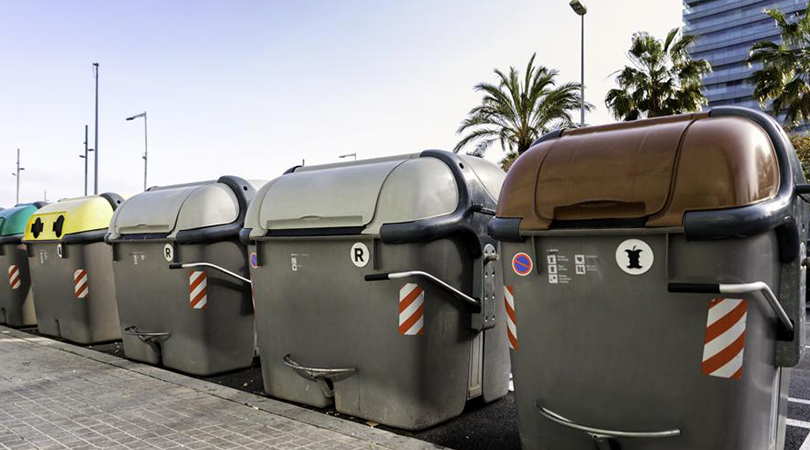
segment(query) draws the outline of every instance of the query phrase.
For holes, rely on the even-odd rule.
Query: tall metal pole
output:
[[[16,200],[15,205],[19,204],[20,182],[20,170],[21,172],[20,163],[20,150],[18,147],[17,151],[16,172]]]
[[[95,86],[95,117],[94,140],[94,195],[98,195],[98,157],[99,153],[98,138],[98,87],[99,67],[99,63],[93,63],[94,68]]]
[[[89,126],[85,124],[85,129],[84,152],[84,195],[87,196],[88,194],[88,130]]]
[[[585,81],[584,76],[585,72],[584,67],[584,20],[585,14],[582,14],[581,17],[581,127],[585,127]]]
[[[143,157],[144,161],[144,191],[148,190],[147,189],[147,177],[148,155],[148,144],[147,121],[147,115],[146,110],[143,115],[144,117],[144,139],[145,149]]]

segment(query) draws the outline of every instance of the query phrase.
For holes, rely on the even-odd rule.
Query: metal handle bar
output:
[[[406,271],[404,272],[397,272],[370,274],[365,275],[365,281],[380,281],[419,277],[429,279],[439,286],[443,288],[460,299],[476,307],[477,311],[480,311],[481,305],[477,299],[471,297],[435,276],[423,271]]]
[[[679,436],[681,433],[681,429],[674,429],[661,431],[645,432],[630,431],[612,430],[599,428],[578,424],[542,406],[538,400],[536,406],[540,414],[547,419],[561,425],[587,433],[594,439],[598,441],[619,438],[662,438]]]
[[[173,269],[189,268],[204,267],[211,268],[219,271],[227,275],[237,279],[245,283],[252,285],[252,281],[249,279],[235,273],[224,268],[211,263],[203,262],[197,262],[193,263],[170,263],[168,268]]]
[[[792,333],[794,329],[794,326],[788,315],[769,286],[765,282],[758,282],[734,284],[694,283],[668,283],[668,291],[675,293],[709,293],[732,294],[743,294],[761,292],[771,308],[775,313],[786,330]]]
[[[347,377],[356,372],[356,368],[316,368],[303,366],[293,360],[290,354],[287,354],[283,359],[284,364],[297,371],[303,372],[313,381],[318,378],[328,378],[334,381],[338,381]]]
[[[164,337],[169,337],[171,333],[165,332],[144,332],[138,331],[137,327],[133,326],[129,326],[123,330],[125,334],[137,336],[140,339],[145,342],[154,339]]]
[[[317,382],[320,386],[325,396],[331,399],[334,395],[334,391],[331,383],[340,381],[351,376],[356,372],[356,368],[320,368],[306,367],[301,365],[292,359],[291,355],[287,354],[283,359],[283,363],[294,370],[298,375],[307,380]]]

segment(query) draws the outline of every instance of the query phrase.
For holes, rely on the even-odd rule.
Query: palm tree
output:
[[[767,14],[774,19],[780,31],[782,42],[763,41],[754,44],[748,60],[749,64],[762,64],[762,68],[752,74],[751,81],[755,86],[753,95],[764,107],[767,100],[772,100],[771,108],[774,116],[785,113],[784,124],[789,128],[810,120],[810,86],[808,82],[810,66],[810,5],[802,16],[790,21],[783,12],[776,10],[765,10]]]
[[[515,158],[527,150],[538,137],[554,129],[574,126],[571,112],[579,109],[581,100],[579,83],[570,82],[557,86],[556,79],[558,71],[541,66],[534,66],[535,54],[531,58],[522,77],[514,67],[510,67],[508,75],[497,69],[493,70],[498,78],[497,83],[481,83],[475,86],[475,90],[484,93],[480,105],[472,108],[457,131],[458,134],[468,132],[455,146],[454,151],[458,152],[467,145],[475,142],[475,148],[467,154],[481,157],[497,141],[506,153],[506,157],[501,161],[501,167],[507,170]],[[592,109],[592,105],[586,104],[586,110]]]
[[[687,49],[695,42],[696,36],[680,36],[680,30],[676,28],[670,31],[663,42],[645,32],[635,33],[627,56],[632,64],[619,71],[616,80],[620,88],[609,90],[604,103],[618,120],[634,120],[645,117],[656,117],[700,110],[708,102],[701,91],[703,75],[711,72],[711,65],[705,60],[691,60]]]

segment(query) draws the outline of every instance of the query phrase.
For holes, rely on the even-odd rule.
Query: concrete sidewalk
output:
[[[289,404],[199,380],[157,368],[125,360],[73,345],[38,337],[0,326],[0,449],[86,449],[97,448],[120,449],[298,449],[437,449],[435,445],[347,421]]]

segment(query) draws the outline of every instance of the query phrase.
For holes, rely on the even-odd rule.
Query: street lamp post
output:
[[[88,153],[95,150],[88,148],[89,141],[88,140],[88,125],[85,125],[84,155],[79,155],[79,157],[84,159],[84,195],[87,196],[88,194]]]
[[[25,169],[20,167],[20,150],[18,147],[17,151],[16,172],[11,174],[16,177],[16,201],[15,205],[19,204],[20,182],[20,172]]]
[[[94,195],[98,194],[98,121],[98,87],[99,67],[99,63],[93,63],[95,83],[95,115],[94,138],[94,152],[95,150],[94,159]]]
[[[144,161],[144,192],[147,188],[147,177],[148,155],[148,143],[147,120],[147,113],[145,110],[143,113],[139,114],[126,118],[127,122],[142,117],[144,120],[144,141],[145,149],[142,158]]]
[[[587,12],[587,9],[583,3],[579,0],[571,0],[569,4],[576,14],[581,17],[581,121],[580,126],[585,127],[585,99],[584,60],[584,18]]]

